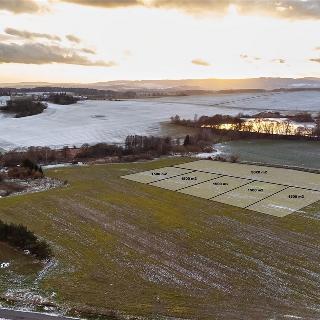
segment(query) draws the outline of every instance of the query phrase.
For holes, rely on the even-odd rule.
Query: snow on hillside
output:
[[[283,111],[305,111],[320,112],[320,92],[297,92],[283,93],[239,94],[219,94],[207,96],[170,97],[155,99],[128,101],[83,101],[73,105],[61,106],[50,104],[44,113],[34,116],[16,119],[11,117],[0,117],[0,149],[10,150],[17,147],[42,146],[60,147],[66,145],[80,145],[84,143],[110,142],[119,143],[123,142],[126,136],[132,134],[157,135],[160,131],[160,123],[168,120],[172,116],[177,114],[184,118],[192,119],[196,115],[212,115],[218,113],[235,115],[240,112],[251,114],[268,109]]]

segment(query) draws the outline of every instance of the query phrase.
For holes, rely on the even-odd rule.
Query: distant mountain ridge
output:
[[[12,88],[52,87],[75,88],[88,88],[104,90],[116,90],[120,91],[127,90],[214,90],[212,91],[225,90],[258,89],[271,90],[283,88],[283,89],[306,88],[320,88],[320,78],[307,77],[303,78],[259,78],[237,79],[193,79],[171,80],[122,80],[91,83],[61,83],[39,82],[1,83],[0,82],[0,87],[5,88],[11,87]]]

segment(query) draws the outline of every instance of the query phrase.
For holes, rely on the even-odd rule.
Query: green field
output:
[[[56,266],[39,281],[38,288],[47,294],[56,293],[56,301],[62,305],[79,307],[83,306],[97,311],[112,309],[131,315],[141,315],[154,320],[156,314],[193,319],[271,319],[287,315],[320,318],[320,300],[319,283],[320,271],[320,203],[315,203],[305,209],[305,213],[293,214],[281,219],[267,215],[123,179],[120,176],[185,162],[189,159],[172,158],[140,163],[100,165],[95,166],[52,169],[46,173],[50,176],[69,181],[69,187],[10,198],[0,199],[0,219],[8,222],[23,223],[38,235],[47,239],[53,247],[57,261]],[[0,287],[0,294],[19,286],[9,281]]]
[[[320,141],[278,140],[258,139],[260,140],[251,139],[249,140],[241,140],[225,142],[215,145],[216,149],[222,152],[223,157],[231,154],[235,154],[239,156],[241,161],[247,161],[265,163],[276,165],[284,165],[308,168],[320,169]]]

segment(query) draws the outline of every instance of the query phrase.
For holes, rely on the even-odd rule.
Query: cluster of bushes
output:
[[[171,137],[157,137],[151,136],[149,137],[147,136],[132,135],[126,137],[125,144],[125,150],[127,154],[133,154],[141,152],[152,152],[156,154],[161,155],[168,154],[171,150],[172,152],[173,142]]]
[[[1,108],[2,111],[10,113],[14,113],[16,118],[25,117],[34,115],[42,113],[47,107],[47,105],[41,102],[37,101],[32,101],[32,99],[28,98],[20,98],[18,99],[8,100],[5,106]]]
[[[7,182],[1,174],[0,176],[0,197],[6,197],[13,193],[24,191],[25,187],[18,184],[17,183]]]
[[[48,147],[30,147],[26,150],[13,150],[0,155],[0,166],[7,167],[11,167],[20,165],[25,159],[29,159],[34,163],[46,163],[63,162],[67,158],[71,148],[66,148],[59,150],[52,149]]]
[[[35,234],[27,229],[25,226],[13,224],[6,224],[0,220],[0,241],[7,243],[12,246],[21,250],[27,250],[38,258],[41,259],[47,259],[53,256],[52,251],[48,243],[43,240],[39,240]]]
[[[75,97],[72,95],[65,93],[58,93],[56,94],[50,94],[47,98],[46,100],[55,104],[66,105],[77,103],[79,99]]]
[[[21,164],[20,166],[10,168],[7,173],[8,178],[15,179],[25,179],[29,178],[34,179],[43,178],[44,175],[41,166],[38,165],[32,161],[28,159],[24,159]]]
[[[275,111],[264,111],[253,115],[249,115],[240,113],[239,112],[238,117],[245,118],[284,118],[286,117],[279,112]]]
[[[0,173],[0,197],[5,197],[10,195],[14,193],[20,192],[26,189],[26,185],[21,185],[21,183],[10,180],[13,179],[33,179],[42,178],[44,175],[41,167],[38,165],[27,159],[22,162],[20,166],[14,167],[9,168],[7,172]]]
[[[213,116],[202,116],[198,118],[195,116],[194,120],[190,120],[182,119],[177,115],[173,117],[171,117],[171,123],[185,126],[196,127],[200,127],[204,125],[219,125],[227,123],[234,124],[240,124],[244,122],[245,121],[240,118],[240,116],[234,116],[217,114]]]
[[[233,154],[227,157],[221,156],[216,156],[213,160],[217,161],[226,162],[236,163],[239,162],[240,156],[236,154]]]
[[[99,158],[107,156],[118,156],[123,155],[124,151],[123,147],[117,145],[113,145],[104,143],[100,143],[91,146],[85,143],[79,150],[75,157],[75,159],[80,160],[92,158]]]
[[[179,139],[176,140],[172,150],[175,153],[180,153],[184,154],[187,153],[208,152],[208,153],[213,151],[214,150],[212,145],[216,142],[216,136],[214,135],[213,134],[211,130],[205,129],[201,129],[198,134],[192,135],[186,135],[184,139],[181,140]]]

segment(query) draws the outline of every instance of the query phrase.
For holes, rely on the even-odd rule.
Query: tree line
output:
[[[291,136],[320,137],[320,113],[314,117],[310,114],[305,112],[287,116],[284,116],[277,112],[263,112],[256,115],[251,116],[240,114],[236,116],[224,115],[218,114],[211,116],[203,116],[199,117],[195,116],[194,120],[188,119],[181,119],[179,115],[170,118],[172,124],[198,128],[211,128],[216,130],[245,132],[265,135]],[[303,123],[313,123],[313,127],[303,125]]]
[[[123,144],[114,144],[100,143],[93,145],[85,144],[80,147],[65,147],[61,149],[52,149],[48,147],[30,147],[25,150],[13,150],[0,155],[0,166],[5,167],[14,168],[11,170],[17,170],[17,165],[20,169],[19,172],[30,172],[37,177],[43,174],[40,165],[38,169],[33,166],[38,163],[47,164],[87,161],[106,157],[115,158],[115,161],[123,162],[130,161],[135,161],[139,159],[150,159],[164,155],[179,153],[183,154],[191,152],[201,152],[212,151],[212,144],[214,136],[211,131],[205,129],[193,136],[188,136],[184,139],[174,139],[170,136],[166,137],[161,137],[134,135],[127,136]],[[187,142],[183,141],[187,138]]]

